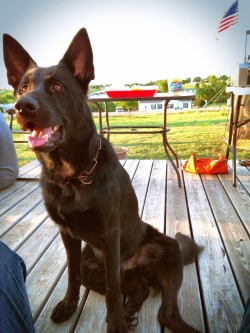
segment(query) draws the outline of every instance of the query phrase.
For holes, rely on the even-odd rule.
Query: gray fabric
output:
[[[1,111],[0,112],[0,190],[11,185],[15,181],[18,176],[19,171],[17,157],[15,149],[11,132],[7,124]]]

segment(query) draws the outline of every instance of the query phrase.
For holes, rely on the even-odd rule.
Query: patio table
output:
[[[167,134],[170,130],[167,126],[167,109],[168,103],[172,100],[193,100],[196,96],[193,94],[189,94],[185,93],[179,94],[157,93],[152,97],[122,97],[110,98],[105,94],[97,96],[93,96],[89,97],[88,101],[96,104],[98,110],[99,116],[100,135],[107,134],[107,139],[109,140],[111,134],[161,134],[163,139],[163,145],[166,156],[169,161],[174,169],[177,175],[178,182],[178,186],[181,187],[181,182],[180,175],[178,170],[179,164],[177,155],[173,148],[171,147],[168,141]],[[109,117],[108,102],[115,102],[117,101],[141,101],[164,102],[163,117],[162,124],[157,126],[130,126],[126,125],[122,126],[114,126],[110,125]],[[101,110],[100,103],[104,103],[105,107],[105,114],[106,124],[103,128],[102,119],[102,115]],[[169,149],[175,159],[176,163],[174,163],[172,158],[169,152]]]

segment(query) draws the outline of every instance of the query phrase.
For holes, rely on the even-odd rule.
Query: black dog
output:
[[[41,181],[45,203],[50,216],[59,226],[61,235],[67,252],[68,268],[68,287],[65,297],[55,308],[52,314],[52,320],[58,323],[68,319],[76,309],[79,297],[80,284],[106,295],[107,315],[107,332],[127,333],[134,319],[135,314],[148,296],[150,287],[162,291],[162,301],[158,316],[160,323],[175,332],[184,333],[199,332],[188,325],[180,316],[177,304],[177,296],[182,280],[183,264],[191,263],[201,250],[189,237],[177,233],[177,241],[162,234],[151,226],[141,221],[138,212],[138,203],[128,175],[120,164],[112,147],[105,139],[97,134],[91,114],[86,102],[89,82],[94,78],[94,71],[92,50],[86,30],[82,28],[74,38],[64,56],[58,65],[45,68],[38,67],[36,63],[18,42],[9,35],[4,35],[4,57],[9,83],[13,86],[16,99],[15,109],[18,122],[23,130],[30,130],[29,143],[42,165]],[[83,239],[87,244],[81,254],[81,243]],[[127,299],[123,306],[122,295]]]

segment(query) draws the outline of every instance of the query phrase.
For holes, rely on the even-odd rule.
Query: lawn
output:
[[[227,112],[223,110],[221,111],[195,111],[172,113],[168,113],[168,127],[172,129],[168,134],[168,140],[180,159],[187,159],[193,151],[199,157],[217,157],[220,153],[225,154],[226,150],[226,145],[224,141],[225,124],[227,119]],[[166,159],[162,143],[162,136],[159,134],[149,134],[145,135],[139,134],[133,134],[129,135],[121,134],[117,135],[113,134],[109,140],[115,145],[125,146],[129,148],[127,158],[132,159]],[[129,115],[110,116],[110,125],[161,125],[162,121],[162,115],[148,114],[144,115],[133,113]],[[18,143],[16,147],[20,167],[36,157],[29,149],[27,145]],[[239,151],[237,154],[237,159],[249,157],[249,151]],[[98,118],[94,116],[94,120],[98,129]],[[15,123],[14,128],[19,128]]]

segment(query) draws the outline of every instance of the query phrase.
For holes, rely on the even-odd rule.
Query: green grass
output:
[[[171,130],[168,134],[168,141],[178,155],[179,159],[188,159],[193,151],[198,157],[217,157],[220,153],[225,154],[226,150],[226,145],[224,141],[225,124],[227,119],[227,113],[224,111],[188,111],[190,112],[168,113],[168,126]],[[133,159],[166,159],[163,147],[161,134],[133,134],[129,135],[121,134],[117,135],[113,134],[110,138],[111,143],[115,145],[124,146],[128,147],[129,151],[126,158]],[[162,115],[156,115],[152,114],[148,115],[133,114],[133,112],[130,116],[126,115],[110,116],[110,125],[128,125],[132,126],[141,125],[162,125]],[[18,143],[16,147],[20,167],[36,157],[29,149],[27,145]],[[237,159],[249,157],[249,151],[237,151]],[[94,116],[94,120],[98,129],[98,118]],[[14,128],[18,129],[18,125],[14,124]],[[103,125],[105,123],[103,118]]]

